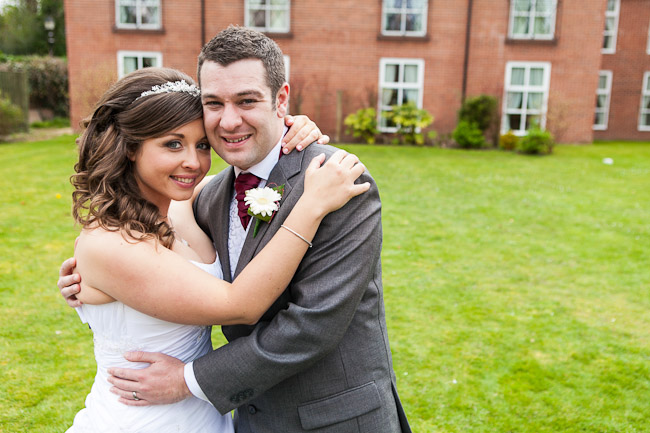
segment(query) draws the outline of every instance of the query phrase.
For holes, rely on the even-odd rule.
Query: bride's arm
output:
[[[282,292],[290,281],[308,247],[306,242],[287,230],[279,230],[267,245],[249,264],[232,284],[209,275],[175,253],[151,241],[126,241],[120,233],[97,230],[83,232],[77,248],[78,271],[83,275],[82,284],[101,290],[110,296],[146,314],[177,323],[206,325],[221,324],[255,323]],[[339,208],[351,198],[367,190],[368,184],[353,184],[365,169],[355,156],[340,151],[331,156],[326,164],[319,168],[324,157],[315,158],[308,169],[305,181],[305,191],[283,224],[308,239],[312,239],[322,219],[326,214]]]

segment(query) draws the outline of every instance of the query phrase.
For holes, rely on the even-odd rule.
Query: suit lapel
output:
[[[230,205],[233,193],[234,175],[234,169],[230,167],[218,187],[214,197],[216,197],[211,210],[214,219],[213,232],[213,240],[222,268],[225,280],[231,282],[231,267],[229,259],[228,244],[230,215]]]
[[[301,172],[303,160],[304,152],[293,151],[290,154],[282,156],[272,171],[267,182],[266,186],[278,186],[284,184],[285,188],[283,198],[280,203],[281,208],[285,198],[289,195],[293,189],[292,178]],[[255,253],[266,244],[272,235],[276,231],[279,224],[275,218],[269,223],[261,222],[257,235],[253,238],[254,226],[257,220],[253,217],[252,222],[240,255],[235,274],[236,277],[241,271],[252,259]],[[270,229],[269,236],[266,235]]]

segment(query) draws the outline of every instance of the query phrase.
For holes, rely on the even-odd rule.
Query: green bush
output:
[[[461,148],[470,149],[479,149],[486,146],[486,141],[483,133],[476,123],[465,120],[461,120],[455,129],[452,134],[453,139]]]
[[[10,135],[9,134],[18,130],[22,124],[23,120],[23,113],[20,107],[15,105],[7,98],[0,93],[0,136]]]
[[[27,56],[9,57],[7,62],[2,65],[3,69],[17,71],[27,71],[30,89],[30,106],[51,109],[55,116],[64,117],[69,117],[68,79],[67,64],[65,59],[53,57]]]
[[[391,111],[383,111],[382,115],[397,126],[397,143],[424,145],[425,141],[424,135],[419,131],[428,126],[434,121],[433,117],[428,111],[418,108],[414,102],[409,102],[399,106],[393,106]]]
[[[538,127],[533,127],[532,129],[528,130],[527,135],[520,139],[517,146],[517,151],[524,154],[551,154],[554,144],[553,134]]]
[[[357,112],[349,114],[344,120],[344,124],[347,126],[346,133],[351,134],[356,138],[361,138],[368,144],[374,144],[376,140],[376,136],[379,132],[377,128],[377,117],[376,110],[372,107],[359,109]]]
[[[499,148],[509,151],[515,150],[517,147],[519,139],[512,131],[508,131],[508,132],[500,136],[499,144]]]
[[[496,124],[497,116],[497,100],[495,97],[488,95],[480,95],[475,97],[466,99],[463,103],[458,113],[459,121],[467,121],[471,123],[475,123],[480,130],[484,133]]]
[[[50,120],[32,122],[29,127],[38,129],[47,128],[63,128],[70,127],[70,118],[56,117]]]

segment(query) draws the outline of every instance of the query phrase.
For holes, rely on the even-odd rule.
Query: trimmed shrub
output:
[[[497,100],[495,97],[488,95],[480,95],[475,97],[466,99],[463,103],[458,114],[459,120],[467,120],[465,121],[476,123],[477,127],[483,132],[489,129],[495,122],[497,113]]]
[[[409,102],[399,106],[393,106],[391,111],[383,111],[382,115],[397,126],[397,143],[423,145],[425,141],[424,135],[419,131],[428,126],[434,121],[433,117],[428,111],[418,108],[414,102]]]
[[[8,135],[16,131],[21,127],[23,120],[23,112],[19,107],[11,103],[11,101],[0,93],[0,136]]]
[[[500,136],[499,144],[499,148],[504,150],[511,151],[515,150],[517,147],[519,139],[512,131],[508,131],[508,132]]]
[[[376,135],[378,134],[377,123],[377,117],[376,110],[372,107],[359,109],[357,112],[349,114],[344,120],[344,124],[348,127],[346,130],[346,134],[352,134],[353,137],[360,138],[368,144],[374,144],[376,140]]]
[[[524,154],[551,154],[554,144],[554,140],[551,133],[538,127],[528,130],[528,134],[520,139],[517,146],[517,151]]]
[[[453,132],[452,137],[459,147],[467,149],[479,149],[486,146],[486,141],[483,133],[476,123],[465,120],[461,120]]]

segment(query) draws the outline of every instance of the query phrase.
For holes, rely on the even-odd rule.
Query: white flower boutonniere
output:
[[[274,187],[270,187],[256,188],[246,191],[244,200],[245,204],[249,206],[248,210],[248,214],[256,219],[254,230],[253,237],[257,235],[261,221],[269,223],[279,208],[279,203],[284,192],[284,185]]]

